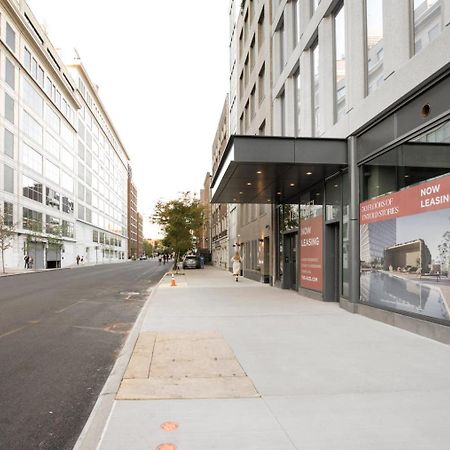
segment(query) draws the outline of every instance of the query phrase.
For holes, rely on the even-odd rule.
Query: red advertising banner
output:
[[[450,208],[450,176],[447,176],[406,188],[400,191],[375,198],[367,201],[360,204],[360,224],[366,224],[388,220],[410,215],[418,214],[441,209]]]
[[[323,219],[321,215],[316,217],[307,219],[300,221],[300,286],[304,288],[322,292],[323,282],[322,234],[323,232]]]

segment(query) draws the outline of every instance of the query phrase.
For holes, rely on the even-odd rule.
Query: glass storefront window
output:
[[[342,267],[342,296],[348,299],[350,294],[349,287],[350,278],[349,267],[349,254],[350,247],[349,230],[350,208],[350,186],[348,173],[344,173],[342,176]]]
[[[361,302],[382,308],[426,317],[446,322],[450,320],[450,121],[415,139],[398,146],[387,153],[367,163],[363,168],[363,190],[364,200],[360,207],[360,220]]]
[[[326,206],[326,221],[335,220],[339,220],[341,215],[341,193],[342,185],[341,176],[334,178],[326,183],[325,191],[326,190],[325,196]]]

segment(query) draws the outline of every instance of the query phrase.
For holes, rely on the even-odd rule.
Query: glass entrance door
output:
[[[294,233],[289,233],[284,236],[284,277],[283,288],[297,290],[297,260],[298,238],[298,233],[296,232]]]

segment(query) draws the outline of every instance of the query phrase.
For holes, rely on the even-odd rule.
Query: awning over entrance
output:
[[[293,203],[299,201],[300,192],[347,166],[347,141],[343,139],[303,138],[292,138],[265,136],[231,136],[217,170],[213,175],[212,184],[212,203]]]

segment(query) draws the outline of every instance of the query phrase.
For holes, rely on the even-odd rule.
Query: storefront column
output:
[[[350,299],[353,304],[359,302],[360,292],[360,241],[359,218],[359,173],[357,163],[357,140],[355,136],[350,136],[348,140],[348,161],[350,188],[349,240],[349,263],[350,275],[349,279],[350,287]]]

